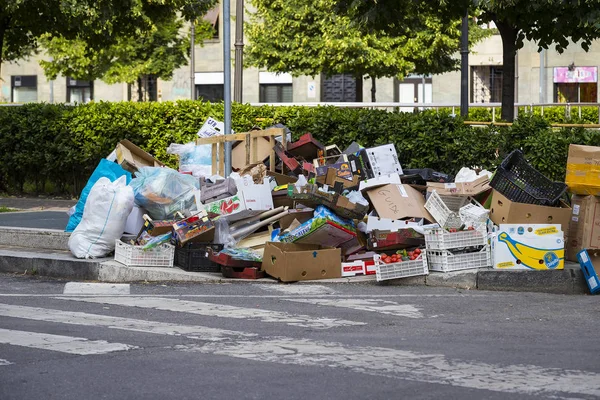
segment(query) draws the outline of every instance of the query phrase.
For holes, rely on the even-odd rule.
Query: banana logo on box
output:
[[[502,232],[498,237],[498,241],[505,243],[512,256],[523,265],[529,268],[542,270],[549,269],[555,269],[560,265],[564,258],[564,247],[553,249],[541,249],[529,246],[519,242],[510,237],[506,232]]]

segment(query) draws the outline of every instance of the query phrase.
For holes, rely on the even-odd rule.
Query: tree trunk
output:
[[[359,76],[355,78],[356,84],[356,91],[355,102],[363,102],[363,76]]]
[[[502,103],[501,118],[506,121],[513,122],[514,118],[515,88],[515,64],[516,50],[517,29],[506,23],[498,21],[494,21],[501,35],[503,46],[503,61],[502,84]]]
[[[376,102],[376,78],[372,76],[371,77],[371,81],[372,85],[371,90],[371,102]]]
[[[143,102],[143,95],[142,82],[142,78],[140,77],[139,76],[137,80],[138,90],[138,102]]]

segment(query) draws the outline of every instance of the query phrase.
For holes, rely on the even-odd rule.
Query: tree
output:
[[[184,21],[175,15],[169,20],[164,20],[157,23],[152,31],[144,32],[136,37],[118,36],[115,43],[104,48],[96,49],[87,47],[85,41],[79,39],[69,40],[62,37],[47,38],[43,36],[40,43],[52,59],[39,61],[49,79],[55,79],[59,73],[76,79],[91,80],[101,79],[109,84],[121,82],[131,84],[137,81],[138,93],[138,102],[143,100],[143,81],[145,77],[152,76],[165,80],[171,80],[174,70],[187,63],[190,45],[188,31],[183,29]],[[202,39],[212,37],[212,27],[207,21],[200,21],[197,28],[199,43]]]
[[[525,40],[533,41],[538,45],[540,51],[552,45],[560,54],[573,42],[578,43],[587,52],[593,39],[600,38],[600,0],[583,0],[575,1],[553,0],[536,1],[524,0],[460,0],[436,2],[425,0],[415,2],[408,0],[336,0],[336,10],[343,15],[350,15],[353,20],[370,29],[384,29],[388,34],[392,34],[400,28],[394,19],[396,15],[419,9],[425,9],[433,12],[440,18],[446,20],[464,15],[467,9],[477,7],[479,11],[479,21],[484,22],[493,21],[497,27],[503,41],[503,76],[502,99],[502,119],[513,122],[514,116],[515,90],[515,59],[517,50],[522,48]]]
[[[87,49],[99,51],[117,43],[123,37],[138,37],[152,31],[157,23],[171,20],[178,15],[187,20],[191,20],[205,13],[215,0],[36,0],[0,0],[0,62],[13,61],[29,56],[39,48],[39,39],[44,36],[47,40],[58,38],[69,40],[77,40]]]
[[[367,31],[353,23],[349,15],[335,14],[334,9],[336,0],[251,0],[256,10],[251,16],[246,31],[249,43],[245,59],[247,65],[266,69],[273,72],[289,72],[294,76],[305,75],[314,76],[322,73],[328,76],[336,74],[351,74],[358,78],[368,76],[373,80],[371,101],[375,101],[375,78],[394,77],[401,79],[411,72],[431,74],[444,72],[458,68],[458,60],[453,56],[460,46],[460,20],[456,19],[448,24],[434,14],[430,13],[397,19],[395,32],[389,34],[383,29],[371,29]],[[477,40],[483,36],[482,30],[476,30],[471,39]]]

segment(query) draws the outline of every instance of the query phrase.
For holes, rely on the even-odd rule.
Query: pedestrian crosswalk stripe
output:
[[[263,284],[258,286],[265,291],[273,291],[280,292],[285,294],[294,295],[301,295],[305,296],[312,295],[330,295],[336,293],[333,289],[329,287],[321,285],[311,285],[307,284],[297,285],[283,285]]]
[[[106,294],[115,295],[130,295],[130,284],[95,283],[97,282],[90,283],[86,282],[67,282],[64,287],[63,294],[78,294],[82,295],[86,294],[93,295],[102,295]]]
[[[4,359],[0,359],[0,366],[12,365],[13,363],[9,361]]]
[[[129,306],[167,311],[182,312],[212,317],[239,319],[249,320],[254,319],[262,322],[273,323],[283,323],[292,326],[320,329],[326,329],[338,327],[366,325],[367,323],[333,318],[323,318],[306,315],[299,315],[283,312],[251,308],[232,306],[214,303],[199,302],[167,298],[129,297],[57,297],[57,299],[122,306]]]
[[[302,366],[340,368],[366,374],[406,380],[525,395],[539,395],[549,398],[561,393],[598,397],[600,393],[600,374],[592,372],[554,368],[545,368],[533,365],[504,365],[448,358],[441,354],[427,354],[389,348],[348,346],[338,343],[317,341],[306,339],[279,337],[270,337],[257,340],[241,340],[219,343],[209,343],[205,345],[181,345],[175,347],[181,351],[221,355],[250,360]]]
[[[399,304],[395,302],[375,299],[358,299],[350,298],[346,299],[308,298],[288,298],[284,300],[295,302],[305,303],[323,306],[328,306],[345,308],[391,315],[410,318],[424,318],[424,315],[414,305],[406,304]]]
[[[16,330],[4,329],[0,328],[0,344],[6,344],[38,349],[47,350],[80,355],[85,355],[104,354],[119,351],[124,351],[138,348],[127,344],[117,343],[113,343],[102,340],[90,340],[80,337],[75,337],[33,332]]]
[[[208,341],[221,341],[229,337],[244,338],[256,336],[255,334],[200,326],[183,325],[154,321],[150,321],[88,313],[58,310],[24,306],[0,304],[0,316],[56,323],[87,326],[102,327],[106,328],[155,334],[185,336],[192,338],[198,338]]]

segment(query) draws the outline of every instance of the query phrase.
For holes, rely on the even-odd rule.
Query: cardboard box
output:
[[[491,189],[489,177],[483,176],[472,182],[454,183],[441,183],[427,182],[427,191],[431,193],[434,189],[440,195],[445,195],[468,196],[474,197]]]
[[[397,184],[392,184],[366,191],[379,217],[391,219],[418,218],[423,218],[433,223],[433,218],[429,212],[424,208],[425,202],[425,198],[415,189],[407,185]]]
[[[218,215],[227,216],[227,219],[231,222],[251,217],[257,215],[274,208],[270,185],[267,178],[263,184],[258,185],[253,182],[251,177],[245,176],[235,182],[239,191],[236,195],[203,205],[196,196],[197,205],[199,210]]]
[[[115,150],[117,163],[121,165],[126,170],[134,174],[140,167],[148,166],[153,167],[161,167],[165,165],[157,160],[149,154],[128,140],[122,140],[117,145]]]
[[[278,186],[282,185],[291,184],[297,182],[298,178],[294,176],[290,176],[270,171],[267,171],[267,176],[273,177],[275,180]]]
[[[182,246],[188,243],[199,242],[213,242],[215,227],[212,221],[207,217],[203,215],[196,215],[177,222],[172,226],[173,236],[178,245]]]
[[[267,242],[263,257],[262,268],[267,274],[284,282],[289,282],[305,280],[328,279],[341,277],[341,250],[336,248],[330,248],[317,245],[313,245],[290,243],[279,243]]]
[[[378,253],[372,252],[366,252],[364,253],[354,254],[347,257],[347,262],[357,261],[361,260],[364,264],[365,270],[365,275],[376,275],[376,266],[373,257]]]
[[[559,225],[541,224],[501,224],[492,241],[493,266],[495,269],[528,270],[559,270],[564,268],[564,242],[563,233]]]
[[[600,253],[596,251],[588,251],[584,249],[577,255],[580,266],[584,275],[584,277],[592,295],[600,292]]]
[[[570,192],[575,194],[600,196],[600,147],[578,145],[570,144],[569,149],[565,182]]]
[[[567,205],[563,203],[563,207],[552,207],[513,202],[494,189],[492,195],[492,201],[489,214],[490,218],[496,225],[505,224],[560,224],[563,231],[567,231],[571,217],[572,209]]]
[[[311,133],[306,133],[299,138],[296,142],[286,144],[288,152],[295,156],[299,156],[308,161],[312,161],[314,159],[318,157],[319,150],[323,151],[325,148],[322,144],[313,137]]]
[[[572,212],[570,221],[568,227],[567,240],[565,240],[566,248],[567,260],[578,262],[577,255],[582,249],[600,249],[600,197],[592,196],[588,196],[574,195],[571,200],[572,206]]]
[[[381,251],[386,250],[401,249],[409,247],[421,246],[425,246],[425,239],[423,234],[413,228],[408,228],[395,231],[385,231],[373,230],[369,235],[367,249],[372,250]]]
[[[287,243],[302,243],[337,247],[353,239],[357,236],[356,230],[352,222],[339,217],[323,206],[319,206],[314,213],[314,217],[303,223],[290,231],[279,236],[279,241]]]

